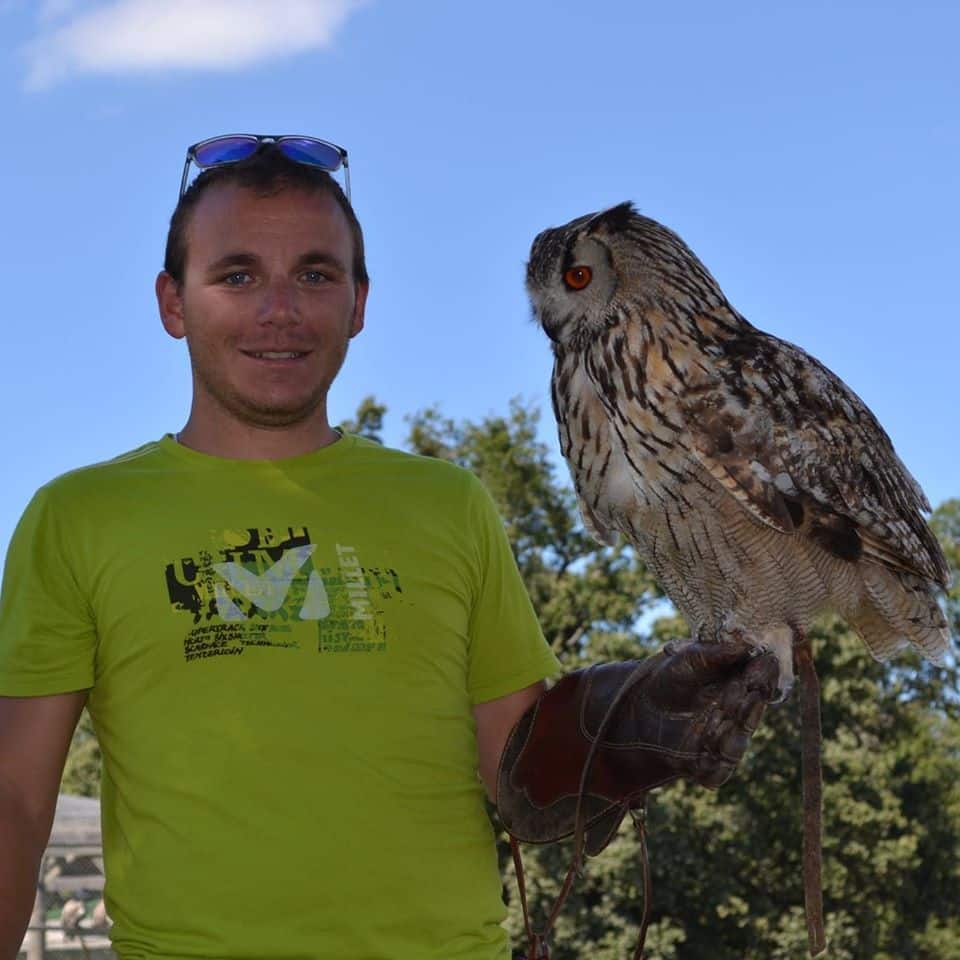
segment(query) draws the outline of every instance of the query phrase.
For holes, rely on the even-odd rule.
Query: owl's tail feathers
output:
[[[927,659],[942,665],[951,647],[950,637],[946,619],[938,603],[934,587],[928,581],[916,576],[877,565],[865,565],[863,567],[863,591],[859,607],[847,615],[848,622],[864,641],[871,654],[878,660],[885,660],[910,645],[915,646]]]

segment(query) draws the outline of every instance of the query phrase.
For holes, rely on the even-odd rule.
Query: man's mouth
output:
[[[307,352],[293,351],[241,351],[246,355],[257,359],[276,360],[293,360],[301,358],[307,355]]]

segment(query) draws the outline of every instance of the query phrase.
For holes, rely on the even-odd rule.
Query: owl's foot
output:
[[[722,642],[728,639],[740,644],[744,643],[756,649],[758,655],[771,651],[776,657],[780,668],[776,693],[771,703],[780,703],[786,700],[794,686],[793,632],[790,627],[784,625],[765,628],[757,632],[747,631],[740,628],[728,628],[719,638]]]

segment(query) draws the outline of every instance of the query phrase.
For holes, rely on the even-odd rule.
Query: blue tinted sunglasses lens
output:
[[[258,147],[258,139],[251,137],[225,137],[200,146],[196,150],[194,154],[194,160],[198,167],[203,168],[219,164],[240,161],[252,155]]]
[[[343,190],[348,199],[350,191],[349,176],[345,150],[327,142],[308,137],[290,136],[233,135],[214,138],[188,148],[180,185],[180,197],[186,193],[191,162],[201,170],[245,160],[255,154],[263,143],[273,144],[294,162],[314,166],[329,173],[343,169]]]
[[[313,140],[297,138],[289,138],[279,141],[278,145],[281,151],[289,158],[298,162],[317,166],[327,171],[334,172],[341,166],[342,158],[340,152],[330,145]]]

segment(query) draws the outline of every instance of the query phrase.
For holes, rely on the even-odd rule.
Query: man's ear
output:
[[[177,339],[182,339],[185,335],[183,303],[180,286],[172,276],[165,271],[161,271],[156,279],[155,288],[159,311],[163,326],[169,335]]]
[[[367,298],[369,291],[369,282],[365,283],[357,283],[355,286],[355,304],[350,333],[351,338],[355,336],[362,330],[364,325],[365,307]]]

